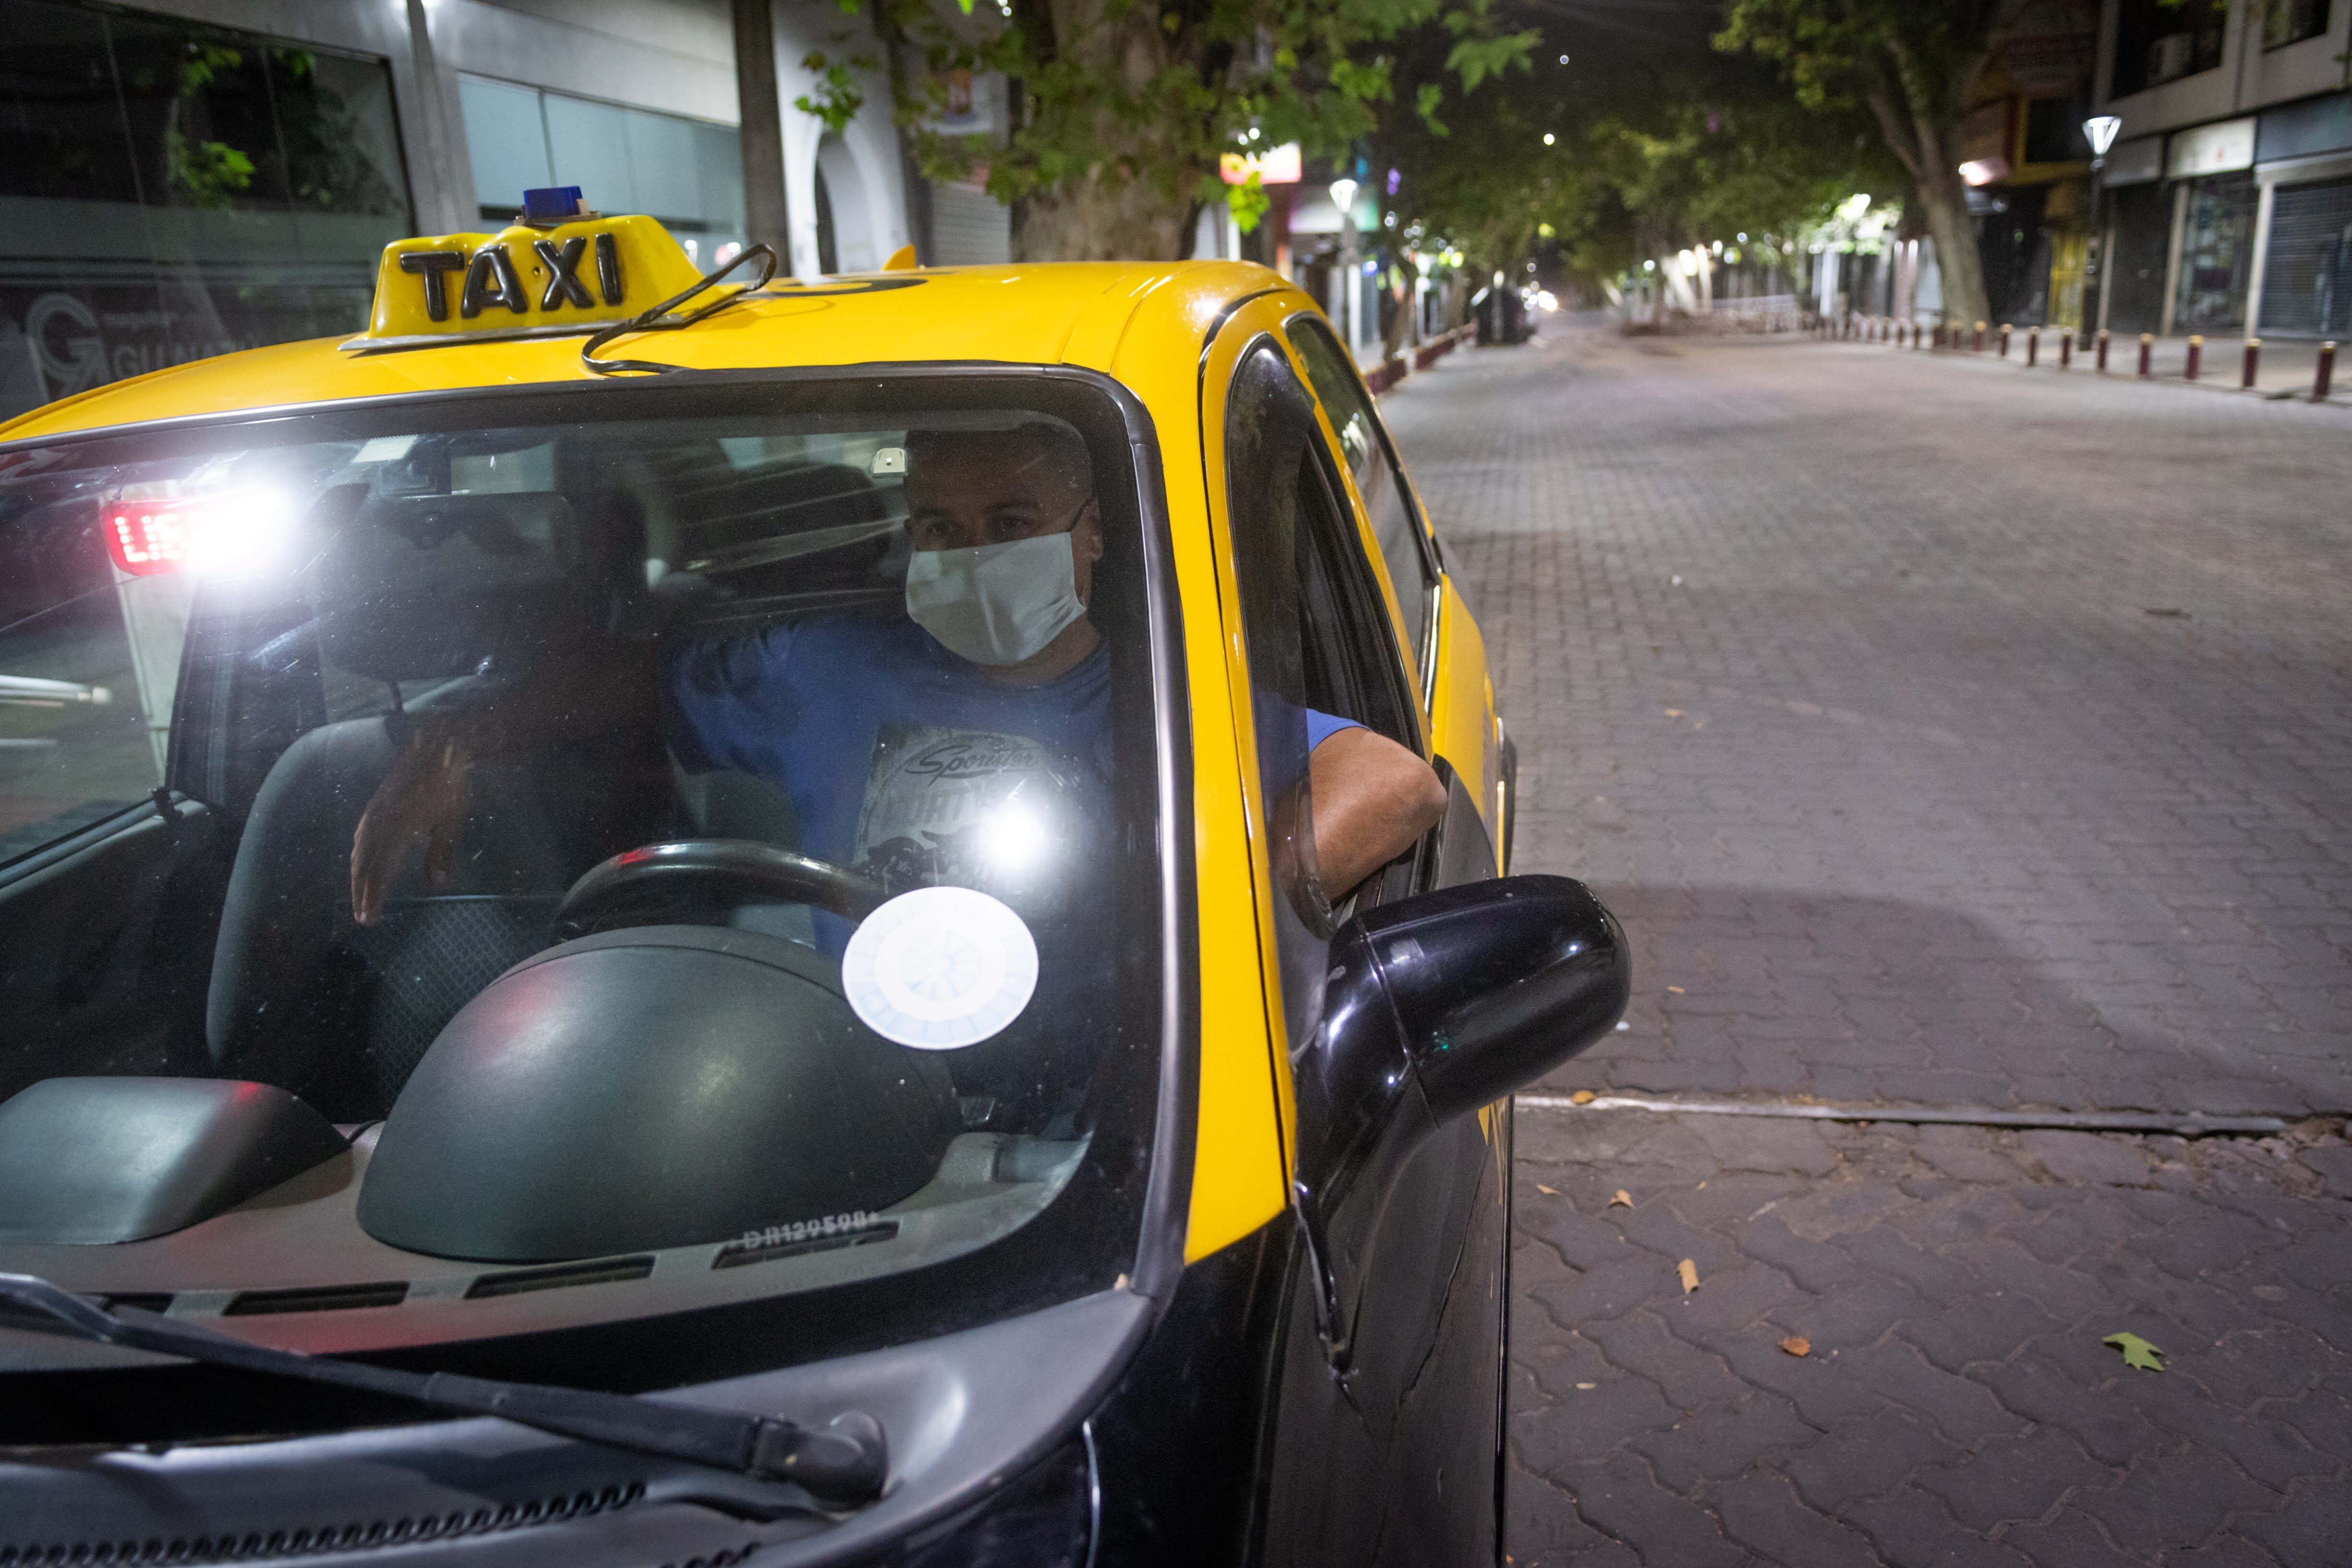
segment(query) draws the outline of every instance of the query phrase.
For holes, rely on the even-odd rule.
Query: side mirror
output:
[[[1620,926],[1584,885],[1566,878],[1530,875],[1463,884],[1372,910],[1339,934],[1341,942],[1360,950],[1361,973],[1384,993],[1433,1121],[1441,1125],[1530,1084],[1600,1039],[1620,1017],[1630,996],[1631,962]]]
[[[1440,1128],[1530,1083],[1600,1039],[1620,1017],[1630,994],[1631,963],[1622,929],[1585,886],[1558,876],[1525,876],[1468,882],[1375,908],[1344,925],[1331,943],[1321,1030],[1297,1061],[1298,1215],[1307,1230],[1318,1295],[1318,1328],[1334,1367],[1349,1365],[1355,1309],[1371,1269],[1389,1194],[1411,1159]]]
[[[1394,1159],[1443,1124],[1526,1086],[1598,1040],[1621,1016],[1630,994],[1630,960],[1620,926],[1585,886],[1558,876],[1524,876],[1465,883],[1378,907],[1347,922],[1331,943],[1322,1031],[1299,1065],[1302,1178],[1334,1197],[1380,1145]]]

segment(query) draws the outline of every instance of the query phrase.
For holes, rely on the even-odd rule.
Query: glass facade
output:
[[[2184,219],[2174,325],[2179,331],[2199,333],[2242,327],[2244,321],[2258,195],[2252,174],[2243,172],[2189,182]]]
[[[2276,48],[2324,36],[2329,30],[2331,0],[2268,0],[2263,16],[2263,47]]]
[[[121,378],[239,348],[356,330],[364,323],[378,252],[414,226],[386,63],[186,21],[52,0],[0,0],[0,125],[11,152],[0,163],[0,417]]]
[[[526,188],[578,185],[589,208],[601,212],[646,214],[657,218],[681,240],[699,265],[709,268],[732,256],[745,241],[740,135],[737,127],[595,100],[473,75],[461,75],[458,84],[467,149],[481,217],[489,225],[512,221]]]
[[[2221,67],[2230,14],[2227,0],[2119,0],[2110,96],[2121,97]]]

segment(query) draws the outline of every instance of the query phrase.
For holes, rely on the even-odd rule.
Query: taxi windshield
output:
[[[12,1047],[0,1062],[0,1268],[319,1352],[474,1345],[468,1369],[509,1373],[498,1347],[532,1344],[535,1378],[658,1387],[937,1332],[1105,1287],[1133,1265],[1163,1051],[1160,725],[1145,584],[1147,494],[1117,405],[1077,381],[936,374],[447,398],[0,450],[0,989]],[[118,1364],[126,1353],[0,1327],[0,1379]],[[645,1332],[617,1359],[613,1334],[685,1313],[698,1332]]]

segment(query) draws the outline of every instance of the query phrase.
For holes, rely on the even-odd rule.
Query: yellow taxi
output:
[[[157,371],[0,426],[0,1563],[1011,1564],[1498,1562],[1512,1091],[1601,1037],[1628,994],[1622,934],[1579,883],[1508,870],[1516,782],[1480,637],[1363,382],[1313,301],[1269,270],[1221,262],[919,268],[790,283],[759,247],[705,276],[651,219],[591,214],[567,191],[532,193],[516,227],[394,244],[366,331]]]

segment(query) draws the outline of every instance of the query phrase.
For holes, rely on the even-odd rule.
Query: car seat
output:
[[[299,736],[271,766],[247,816],[226,895],[207,1004],[206,1041],[216,1071],[285,1086],[344,1121],[382,1114],[447,1019],[498,973],[549,943],[548,919],[572,880],[603,857],[632,843],[633,774],[607,740],[478,763],[451,885],[428,893],[415,865],[404,869],[377,925],[360,927],[351,910],[348,866],[357,824],[418,716],[397,712],[325,724]],[[327,666],[390,684],[441,681],[440,705],[478,699],[488,686],[546,658],[593,657],[604,595],[567,502],[557,494],[372,499],[326,542],[312,570],[320,656]]]

